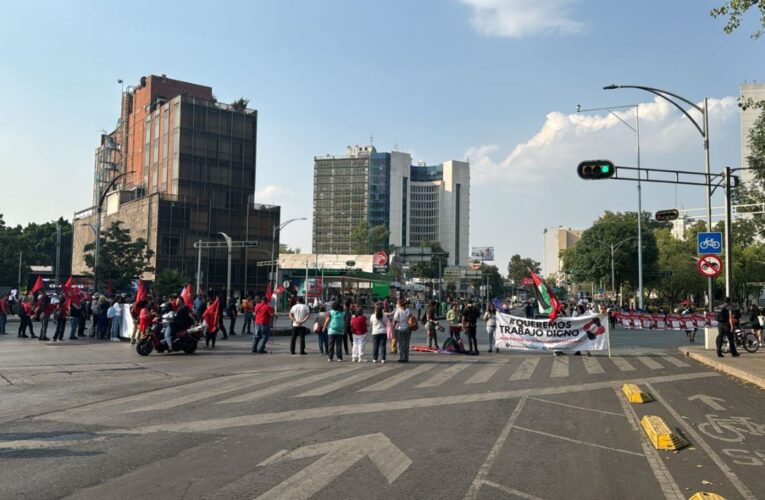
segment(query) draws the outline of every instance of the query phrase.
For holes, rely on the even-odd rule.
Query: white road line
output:
[[[680,500],[685,498],[679,486],[676,482],[663,462],[661,457],[649,442],[647,437],[643,433],[639,431],[639,420],[636,412],[626,401],[618,388],[614,388],[616,396],[633,430],[639,433],[639,439],[648,463],[662,491],[667,499],[674,500]]]
[[[487,382],[496,374],[500,367],[496,363],[494,366],[490,365],[484,367],[480,369],[465,382],[467,384],[478,384]],[[504,364],[509,362],[509,358],[499,362],[499,364]]]
[[[588,374],[603,374],[604,370],[597,359],[596,357],[583,356],[582,361],[586,370]]]
[[[667,409],[675,420],[685,431],[695,445],[699,445],[707,454],[739,492],[744,499],[755,499],[755,496],[729,466],[721,458],[694,428],[673,408],[666,401],[651,384],[647,382],[646,386],[654,398]]]
[[[635,369],[627,360],[621,357],[614,357],[609,359],[616,365],[619,370],[624,371],[634,371]]]
[[[514,371],[509,380],[526,380],[530,379],[538,364],[541,358],[537,357],[531,357],[524,360],[518,368]]]
[[[468,500],[477,498],[481,486],[487,477],[492,468],[493,464],[506,441],[527,400],[526,396],[522,396],[519,400],[516,406],[489,453],[485,461],[480,468],[464,498]]]
[[[623,419],[624,415],[623,414],[599,409],[582,407],[565,403],[538,398],[532,397],[531,400],[547,403],[580,410],[593,412],[615,416],[622,417]]]
[[[683,368],[691,366],[689,364],[673,356],[663,356],[662,359],[667,362],[677,367]]]
[[[412,369],[408,369],[397,374],[389,377],[387,379],[364,388],[358,390],[357,392],[377,392],[386,390],[396,386],[400,383],[427,371],[433,368],[436,365],[430,364],[424,364]]]
[[[441,385],[456,375],[456,374],[465,369],[470,365],[463,363],[455,364],[437,373],[427,380],[414,387],[419,388],[423,388],[436,387]]]
[[[567,393],[586,392],[619,386],[625,383],[635,383],[634,379],[624,379],[540,388],[532,388],[452,396],[430,397],[416,399],[335,406],[328,406],[269,413],[241,415],[241,416],[182,422],[170,422],[137,428],[107,430],[98,434],[145,434],[153,432],[211,432],[215,430],[271,424],[347,415],[354,415],[445,406],[502,400],[519,397],[542,396]],[[644,378],[640,383],[661,383],[717,377],[722,376],[715,372],[696,372]]]
[[[514,429],[522,431],[537,434],[574,443],[622,453],[642,457],[645,456],[641,453],[620,449],[583,441],[576,439],[527,428],[518,426],[515,426]]]
[[[379,369],[374,369],[377,368],[371,365],[366,373],[354,374],[333,383],[322,385],[312,390],[293,397],[301,397],[322,396],[367,379],[377,376],[390,370],[385,368]]]
[[[251,374],[247,378],[235,381],[222,387],[214,387],[199,392],[195,392],[167,400],[160,398],[159,402],[145,406],[130,409],[124,412],[129,413],[168,409],[220,395],[263,384],[296,375],[297,371],[291,371],[287,372],[279,372],[255,374]],[[302,372],[307,374],[307,370]]]
[[[4,441],[0,441],[0,456],[5,452],[9,452],[27,450],[35,450],[55,448],[64,448],[104,441],[107,436],[99,436],[94,438],[79,440],[52,440],[36,439],[26,440]]]
[[[511,496],[517,497],[530,500],[542,500],[541,498],[526,493],[494,482],[487,480],[483,480],[482,484],[498,489],[506,493]]]
[[[553,378],[565,378],[569,376],[569,358],[566,356],[554,356],[553,361],[550,377]]]
[[[659,369],[663,369],[664,367],[659,363],[653,359],[649,357],[645,356],[639,356],[636,358],[644,364],[644,365],[653,370]]]
[[[287,390],[298,387],[314,383],[325,381],[333,376],[340,374],[347,374],[360,368],[358,365],[345,368],[340,368],[316,374],[312,376],[297,379],[278,384],[256,391],[251,392],[231,398],[216,402],[215,404],[224,404],[246,402],[251,401]]]

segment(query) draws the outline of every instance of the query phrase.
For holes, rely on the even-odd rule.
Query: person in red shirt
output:
[[[272,306],[268,302],[268,300],[265,294],[261,297],[261,301],[254,309],[255,314],[256,334],[253,338],[252,349],[252,353],[265,353],[267,344],[270,336],[270,331],[271,325],[275,312]],[[258,348],[262,338],[263,342],[259,350]]]
[[[31,303],[30,304],[31,299],[25,299],[19,309],[20,324],[18,333],[18,337],[25,338],[29,338],[26,334],[26,329],[28,328],[30,332],[31,338],[38,338],[34,333],[32,321],[32,317],[34,314],[34,309]]]
[[[351,320],[351,328],[353,345],[352,350],[352,361],[357,362],[363,362],[362,358],[365,344],[366,343],[367,325],[367,320],[360,307],[353,312],[353,316]]]
[[[47,333],[49,321],[51,316],[55,309],[55,306],[51,302],[50,298],[44,293],[41,293],[37,303],[37,308],[39,312],[41,324],[40,329],[40,335],[39,340],[44,341],[49,340]]]
[[[8,292],[0,294],[0,335],[7,335],[6,326],[7,318],[10,313],[10,308],[8,302]]]

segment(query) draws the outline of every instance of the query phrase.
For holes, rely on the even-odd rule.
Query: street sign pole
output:
[[[735,301],[731,290],[732,280],[732,252],[731,239],[732,235],[731,196],[731,167],[725,167],[725,191],[724,195],[725,203],[725,216],[724,239],[725,263],[725,282],[726,296]]]

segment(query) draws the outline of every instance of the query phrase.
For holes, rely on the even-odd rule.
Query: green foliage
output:
[[[180,291],[188,282],[178,269],[166,269],[157,274],[153,288],[157,296],[164,297],[179,293]]]
[[[301,253],[301,248],[299,247],[290,247],[286,244],[280,244],[279,247],[279,253],[282,254],[297,254]]]
[[[387,249],[390,232],[385,225],[379,225],[371,227],[365,220],[353,229],[350,236],[351,246],[351,252],[355,254],[370,254],[382,249]]]
[[[659,279],[652,280],[654,284],[654,289],[663,303],[668,304],[672,308],[678,303],[690,295],[697,297],[702,296],[706,289],[706,280],[698,274],[696,269],[695,252],[695,238],[682,241],[673,237],[668,229],[662,229],[655,232],[656,242],[659,254],[658,261]],[[670,276],[662,275],[662,273],[671,272]]]
[[[492,297],[504,297],[504,281],[502,276],[499,271],[498,267],[493,265],[482,264],[481,269],[483,278],[482,281],[484,285],[488,276],[489,292],[490,299]]]
[[[142,237],[132,241],[129,229],[122,228],[122,221],[114,221],[110,227],[102,231],[101,236],[102,240],[99,261],[99,285],[102,289],[104,284],[111,278],[113,288],[118,291],[128,289],[133,278],[139,277],[145,272],[154,271],[149,262],[155,253],[147,248],[147,243]],[[84,246],[86,265],[93,270],[95,261],[94,255],[95,243],[89,243]]]
[[[24,227],[18,225],[14,227],[6,227],[2,214],[0,214],[0,284],[8,286],[16,286],[18,278],[19,251],[22,251],[22,287],[25,282],[30,265],[55,266],[56,258],[56,222],[52,221],[41,224],[31,223]],[[61,226],[61,258],[60,263],[62,280],[67,277],[71,269],[72,247],[72,225],[61,217],[58,222]]]
[[[414,263],[411,266],[411,276],[419,278],[423,278],[438,279],[439,275],[439,261],[442,274],[448,263],[448,252],[445,252],[438,241],[433,241],[431,242],[423,242],[420,247],[430,247],[434,255],[433,256],[430,262]]]
[[[711,10],[710,15],[714,18],[722,17],[727,19],[726,25],[723,28],[725,32],[729,34],[739,28],[741,23],[742,18],[750,8],[756,6],[759,10],[761,28],[750,35],[753,39],[759,38],[763,33],[763,28],[765,28],[765,2],[758,0],[727,0],[724,4]]]
[[[236,109],[234,110],[242,111],[246,109],[249,103],[248,99],[242,97],[235,101],[231,103],[232,108]]]
[[[530,277],[529,269],[538,274],[541,269],[540,263],[530,258],[523,258],[519,255],[515,253],[511,258],[508,264],[508,278],[518,285],[524,277]]]

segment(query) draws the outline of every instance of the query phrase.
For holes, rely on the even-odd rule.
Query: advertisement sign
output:
[[[373,273],[386,273],[388,270],[389,255],[383,250],[380,250],[373,255]]]
[[[497,329],[495,333],[495,347],[503,349],[507,348],[520,350],[541,351],[563,350],[568,351],[599,351],[608,350],[609,344],[609,339],[606,331],[607,319],[606,315],[592,315],[577,317],[559,317],[552,321],[548,319],[541,319],[537,320],[517,317],[497,312]]]
[[[482,261],[494,261],[494,247],[472,247],[470,258]]]

